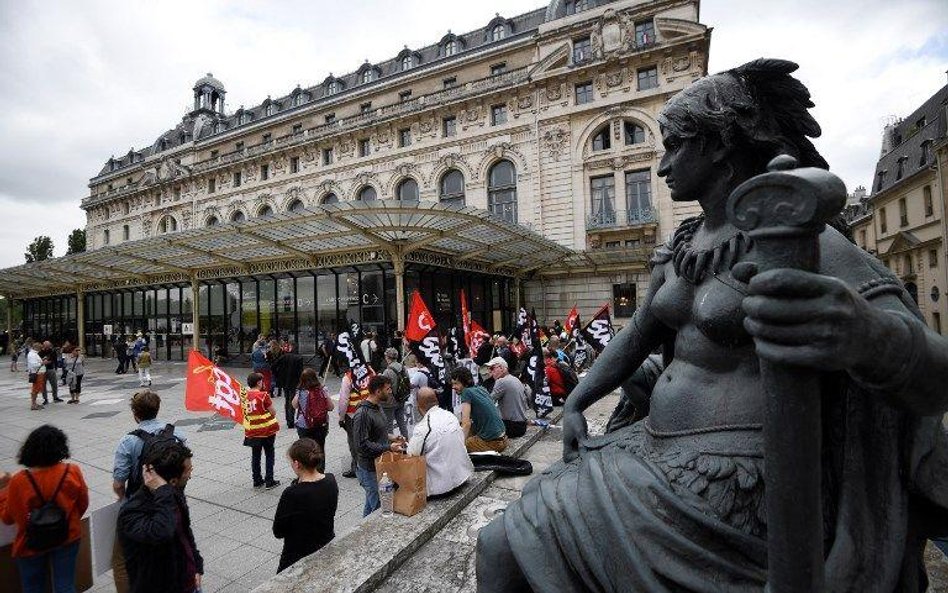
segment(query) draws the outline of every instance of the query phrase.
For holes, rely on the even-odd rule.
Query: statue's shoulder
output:
[[[692,237],[703,219],[702,215],[684,219],[672,235],[670,239],[656,248],[649,262],[650,268],[654,269],[657,266],[663,265],[672,260],[675,248],[680,242],[688,240]]]

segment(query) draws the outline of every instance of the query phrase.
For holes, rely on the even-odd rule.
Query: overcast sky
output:
[[[64,254],[69,232],[86,224],[78,202],[88,194],[87,183],[109,157],[149,145],[191,108],[193,82],[209,71],[225,84],[229,109],[258,104],[268,95],[278,96],[321,81],[331,72],[338,74],[354,71],[365,59],[376,62],[392,57],[405,45],[415,48],[438,41],[449,29],[461,33],[485,25],[497,12],[509,17],[543,6],[542,0],[484,0],[477,2],[426,0],[390,0],[203,1],[0,0],[0,213],[0,267],[21,264],[26,246],[37,234],[51,235],[57,256]],[[811,90],[825,135],[815,143],[849,188],[869,184],[879,152],[882,125],[889,115],[905,116],[946,83],[948,64],[948,10],[944,0],[703,0],[700,20],[713,28],[710,69],[713,73],[761,56],[787,58],[802,65],[797,74]]]

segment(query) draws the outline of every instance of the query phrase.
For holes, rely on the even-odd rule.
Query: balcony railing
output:
[[[651,208],[638,208],[624,211],[603,212],[587,216],[586,223],[587,230],[593,230],[617,228],[632,227],[648,224],[654,224],[657,220],[655,211]]]

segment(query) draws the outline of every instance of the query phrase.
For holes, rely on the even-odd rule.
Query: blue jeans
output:
[[[75,584],[76,562],[80,542],[76,541],[40,555],[24,558],[16,558],[16,564],[21,580],[23,593],[42,593],[46,590],[45,586],[48,581],[48,571],[52,568],[53,578],[53,593],[76,593]]]
[[[363,517],[367,516],[380,507],[380,503],[376,472],[366,470],[357,466],[356,473],[360,484],[365,491],[366,498],[363,513]]]

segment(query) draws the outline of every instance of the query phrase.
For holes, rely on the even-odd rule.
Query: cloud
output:
[[[498,12],[509,17],[545,6],[543,0],[511,0],[487,4],[428,0],[334,2],[230,0],[136,2],[20,0],[0,3],[0,78],[5,82],[0,104],[0,200],[8,230],[0,241],[0,267],[18,264],[29,241],[37,234],[50,234],[62,256],[69,230],[86,225],[79,203],[88,192],[87,183],[109,157],[151,144],[160,134],[174,126],[189,108],[193,82],[209,71],[225,83],[230,110],[322,81],[328,74],[354,71],[365,59],[376,62],[392,57],[405,45],[416,48],[438,41],[449,29],[461,33],[484,25]],[[906,115],[945,83],[943,72],[948,60],[948,18],[942,0],[849,0],[832,2],[811,0],[704,0],[700,20],[713,27],[710,70],[717,71],[763,55],[793,59],[801,64],[799,75],[813,93],[824,135],[816,144],[850,187],[870,180],[878,154],[882,119],[891,114]]]

